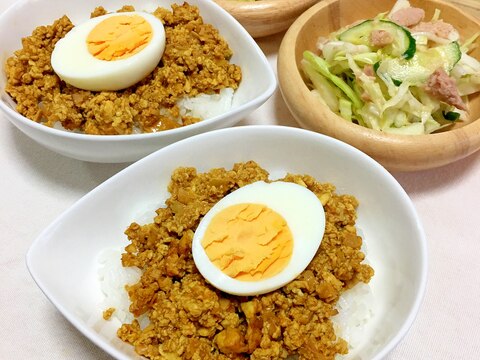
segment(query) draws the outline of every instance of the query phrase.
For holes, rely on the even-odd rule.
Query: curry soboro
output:
[[[351,195],[337,195],[332,184],[317,182],[312,176],[288,174],[283,180],[300,184],[315,193],[324,206],[326,217],[326,229],[320,249],[306,270],[292,282],[280,289],[262,296],[244,297],[229,296],[209,285],[196,269],[191,252],[191,244],[194,232],[200,220],[217,201],[235,189],[256,181],[269,181],[267,172],[254,162],[237,163],[230,171],[220,167],[201,174],[193,168],[179,168],[174,171],[168,189],[171,195],[164,208],[159,208],[153,223],[142,225],[133,222],[125,232],[131,242],[122,257],[122,266],[137,266],[143,271],[139,282],[127,288],[131,302],[130,311],[136,316],[147,314],[151,323],[142,330],[137,320],[121,326],[117,336],[135,347],[137,353],[152,359],[283,359],[294,354],[300,359],[334,359],[336,354],[345,354],[349,350],[346,341],[336,337],[331,319],[336,313],[335,304],[343,292],[360,282],[369,282],[374,270],[363,262],[365,256],[361,251],[362,240],[355,228],[357,200]]]
[[[204,23],[197,7],[185,3],[182,5],[172,4],[172,11],[159,7],[153,14],[161,20],[164,25],[166,34],[166,48],[159,66],[143,80],[129,88],[121,91],[106,91],[96,92],[81,90],[64,83],[54,72],[50,62],[51,53],[57,41],[62,38],[74,27],[66,15],[49,25],[37,27],[30,36],[22,39],[23,48],[15,52],[7,61],[5,67],[7,78],[6,91],[16,103],[18,112],[28,118],[48,126],[53,126],[58,122],[67,130],[83,132],[87,134],[104,135],[130,134],[136,132],[153,132],[175,128],[198,122],[199,118],[188,116],[182,116],[176,102],[184,96],[193,97],[201,93],[210,94],[217,93],[224,88],[238,88],[242,75],[240,67],[229,62],[233,53],[226,42],[212,25]],[[108,13],[103,7],[97,7],[90,16],[95,17]],[[119,12],[135,11],[134,6],[124,6]]]

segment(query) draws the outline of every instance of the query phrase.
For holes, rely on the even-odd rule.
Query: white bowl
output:
[[[374,298],[373,316],[364,330],[363,342],[348,358],[352,359],[356,353],[363,359],[380,359],[390,351],[407,332],[417,313],[425,290],[427,273],[427,258],[426,241],[421,223],[410,199],[395,179],[380,165],[362,152],[340,141],[307,130],[277,126],[247,126],[214,131],[189,138],[166,147],[133,164],[86,195],[49,226],[34,242],[27,255],[27,265],[35,281],[45,294],[67,319],[93,342],[118,359],[134,359],[133,349],[116,338],[115,332],[119,322],[102,320],[100,303],[103,299],[97,274],[99,254],[106,249],[123,247],[128,243],[123,232],[132,221],[143,221],[146,217],[153,219],[155,209],[162,206],[168,196],[167,187],[172,171],[179,166],[194,166],[201,172],[216,167],[231,168],[235,162],[254,160],[269,171],[272,179],[284,176],[286,172],[310,174],[321,181],[335,183],[338,193],[347,193],[356,196],[360,202],[357,226],[363,234],[368,260],[376,272],[370,284]]]
[[[226,113],[188,126],[156,133],[124,135],[88,135],[69,132],[51,128],[37,123],[22,116],[15,111],[15,105],[10,97],[4,91],[6,80],[4,72],[0,73],[0,108],[14,125],[31,138],[49,149],[69,157],[87,161],[111,163],[135,161],[158,149],[187,137],[215,129],[232,126],[265,102],[273,93],[276,87],[276,77],[262,51],[243,27],[229,14],[213,1],[203,0],[190,0],[189,4],[198,6],[205,22],[213,24],[227,41],[234,53],[231,61],[242,68],[243,78],[239,87],[234,96],[232,109]],[[69,16],[73,23],[79,23],[88,19],[91,11],[100,3],[96,0],[21,0],[14,4],[0,16],[0,41],[1,45],[0,62],[2,69],[5,60],[21,47],[21,38],[29,35],[37,26],[46,25],[65,14]],[[167,8],[173,3],[183,3],[183,1],[163,0],[152,1],[141,0],[134,3],[137,10],[151,11],[160,6]],[[129,3],[124,0],[110,0],[104,4],[108,11],[114,11]],[[28,21],[24,20],[28,13]]]

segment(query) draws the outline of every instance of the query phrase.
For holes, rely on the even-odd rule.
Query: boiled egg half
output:
[[[220,290],[230,294],[246,296],[263,294],[277,289],[287,284],[297,277],[309,264],[319,248],[325,229],[325,214],[322,204],[315,194],[301,185],[280,181],[269,183],[261,181],[242,187],[226,196],[213,206],[201,221],[195,232],[192,245],[192,253],[197,268],[204,278],[211,284]]]
[[[165,32],[162,22],[154,15],[142,12],[119,12],[96,17],[76,26],[57,42],[51,56],[51,65],[58,76],[68,84],[81,89],[93,91],[114,91],[124,89],[135,84],[147,76],[158,64],[163,54],[165,47]]]

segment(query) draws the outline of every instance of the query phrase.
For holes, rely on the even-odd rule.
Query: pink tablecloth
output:
[[[38,145],[21,133],[0,114],[0,197],[1,201],[0,220],[1,235],[0,240],[0,325],[0,359],[76,359],[95,360],[111,358],[85,338],[65,320],[35,285],[26,268],[24,257],[28,248],[37,235],[62,212],[90,190],[126,166],[128,164],[93,164],[70,159],[56,154]],[[423,221],[428,240],[429,252],[429,281],[425,299],[417,319],[408,335],[386,359],[392,360],[409,359],[480,359],[480,157],[480,152],[456,163],[434,170],[411,173],[395,173],[394,175],[411,197]],[[244,120],[241,124],[277,124],[297,126],[287,109],[278,90],[267,103]],[[277,51],[282,34],[258,41],[275,69]],[[15,0],[0,0],[0,11],[4,10]]]

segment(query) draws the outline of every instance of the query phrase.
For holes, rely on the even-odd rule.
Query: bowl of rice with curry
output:
[[[394,178],[379,164],[358,150],[335,139],[306,130],[288,127],[255,125],[216,130],[188,138],[166,147],[133,164],[92,191],[60,216],[34,241],[27,255],[27,266],[37,284],[59,310],[80,332],[117,359],[272,359],[329,360],[382,359],[406,334],[420,308],[426,285],[427,267],[426,241],[421,222],[408,196]]]
[[[51,150],[76,159],[95,162],[123,162],[134,161],[164,146],[184,138],[210,130],[233,125],[262,104],[271,96],[276,86],[276,79],[263,53],[244,29],[225,11],[211,1],[159,1],[155,3],[141,1],[130,4],[123,1],[110,1],[102,6],[94,1],[75,2],[71,1],[36,1],[24,0],[15,4],[1,15],[0,22],[3,50],[0,60],[3,70],[0,76],[0,109],[11,122],[29,137]],[[28,22],[20,21],[25,13],[35,14]]]

